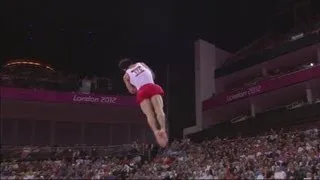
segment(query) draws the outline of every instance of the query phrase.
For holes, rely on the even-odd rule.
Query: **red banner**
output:
[[[134,96],[124,96],[102,95],[85,94],[77,93],[64,92],[46,91],[40,90],[24,89],[12,88],[0,87],[1,91],[0,98],[7,99],[23,100],[30,101],[54,102],[63,103],[80,103],[93,104],[102,105],[123,106],[137,106]]]
[[[283,87],[292,85],[317,78],[320,78],[320,66],[316,66],[311,68],[310,68],[299,71],[270,79],[266,80],[263,81],[256,85],[240,90],[229,92],[222,93],[209,99],[204,101],[203,104],[203,111],[205,111],[237,100],[264,93],[278,89]]]

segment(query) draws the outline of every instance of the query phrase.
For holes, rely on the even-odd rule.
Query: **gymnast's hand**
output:
[[[134,87],[133,87],[129,89],[129,92],[132,94],[136,94],[137,93],[137,89]]]

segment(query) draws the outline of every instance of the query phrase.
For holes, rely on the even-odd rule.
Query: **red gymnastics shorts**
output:
[[[141,87],[138,91],[136,96],[137,100],[138,103],[140,104],[143,100],[148,99],[149,99],[155,95],[159,95],[163,96],[164,95],[164,91],[163,90],[160,86],[156,84],[153,84],[149,83],[151,84],[146,84]]]

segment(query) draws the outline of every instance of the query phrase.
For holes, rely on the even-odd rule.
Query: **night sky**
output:
[[[283,2],[274,0],[218,0],[180,1],[155,1],[145,0],[109,1],[13,1],[5,0],[1,11],[2,31],[2,47],[0,55],[1,64],[8,60],[19,58],[32,58],[53,65],[56,69],[81,74],[105,76],[112,78],[116,85],[123,86],[121,82],[121,73],[117,68],[117,63],[120,57],[129,57],[146,62],[156,71],[158,82],[168,90],[170,106],[169,117],[171,128],[175,127],[175,132],[180,132],[183,126],[189,126],[194,124],[194,81],[193,62],[194,58],[193,49],[193,44],[196,39],[202,38],[230,52],[234,52],[258,37],[262,36],[268,28],[268,23],[276,2]],[[169,65],[169,83],[167,83],[167,76],[166,69]]]

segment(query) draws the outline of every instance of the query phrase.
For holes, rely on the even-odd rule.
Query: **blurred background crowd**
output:
[[[199,142],[192,142],[188,138],[173,141],[169,147],[165,149],[157,149],[151,145],[135,144],[110,147],[94,147],[84,146],[62,147],[6,147],[1,149],[1,179],[121,179],[125,178],[130,179],[316,179],[320,179],[320,136],[318,128],[309,129],[310,127],[300,126],[286,130],[282,129],[278,131],[272,130],[265,132],[264,136],[246,137],[239,137],[232,139],[222,139],[218,138]]]

